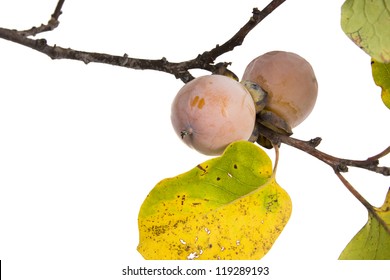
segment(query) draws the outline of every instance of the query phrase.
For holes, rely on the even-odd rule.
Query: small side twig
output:
[[[47,24],[42,24],[38,27],[33,27],[29,29],[21,31],[15,31],[18,33],[22,36],[26,37],[30,36],[34,36],[40,33],[51,31],[58,27],[59,23],[59,17],[62,13],[62,8],[64,4],[65,0],[59,0],[53,13],[50,19]]]

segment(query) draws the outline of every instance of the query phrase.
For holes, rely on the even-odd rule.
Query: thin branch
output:
[[[46,55],[53,59],[65,59],[78,60],[87,64],[92,62],[96,63],[100,63],[140,70],[153,70],[165,72],[173,75],[186,83],[194,78],[188,70],[195,69],[203,69],[215,73],[220,73],[224,71],[229,63],[219,63],[214,66],[214,61],[221,55],[232,50],[237,46],[241,45],[244,39],[252,29],[284,2],[286,0],[274,0],[261,11],[255,8],[253,11],[253,15],[247,23],[230,39],[220,46],[218,45],[210,51],[206,51],[191,60],[180,62],[170,62],[165,58],[154,60],[135,58],[130,57],[126,54],[121,56],[102,53],[81,51],[54,45],[55,46],[48,45],[46,39],[32,39],[27,37],[55,29],[59,23],[58,19],[60,15],[65,0],[59,0],[55,10],[51,18],[47,24],[42,24],[41,26],[22,31],[4,28],[0,28],[0,38],[2,38],[33,49]]]
[[[339,158],[328,154],[321,151],[316,148],[321,142],[321,138],[318,137],[308,141],[299,140],[290,136],[281,134],[274,131],[262,125],[259,130],[261,135],[268,139],[274,143],[283,143],[303,151],[311,155],[324,162],[331,167],[332,167],[335,172],[347,172],[349,167],[355,167],[364,169],[381,174],[385,176],[390,176],[390,167],[379,166],[379,159],[390,153],[390,147],[387,148],[382,152],[375,156],[369,158],[365,160],[355,160]]]

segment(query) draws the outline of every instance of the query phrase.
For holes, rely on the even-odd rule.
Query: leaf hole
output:
[[[191,253],[187,256],[188,261],[189,260],[194,260],[194,259],[199,257],[199,255],[195,252],[193,252]]]

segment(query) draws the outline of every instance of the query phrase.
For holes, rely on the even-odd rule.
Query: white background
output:
[[[54,61],[42,54],[7,41],[0,40],[0,256],[3,263],[2,271],[4,279],[124,279],[121,268],[144,266],[152,268],[178,265],[211,269],[218,265],[236,265],[237,262],[147,262],[136,250],[138,239],[137,217],[139,208],[147,194],[161,179],[183,173],[209,158],[186,147],[174,133],[170,121],[170,103],[183,83],[170,75],[154,71],[141,71],[99,64],[86,65],[78,61]],[[370,58],[358,48],[342,33],[339,22],[341,1],[290,1],[285,3],[251,32],[242,46],[219,58],[217,62],[226,61],[233,62],[231,68],[240,78],[246,65],[255,57],[271,50],[294,51],[310,61],[316,73],[319,84],[319,96],[314,111],[302,125],[294,130],[294,137],[307,140],[320,135],[323,139],[319,149],[336,156],[355,159],[364,159],[381,151],[389,145],[388,121],[390,112],[381,102],[380,91],[371,78]],[[268,1],[151,1],[66,1],[58,30],[37,36],[46,38],[48,43],[81,50],[154,59],[165,57],[170,61],[187,60],[226,41],[248,20],[254,7],[263,8]],[[272,272],[268,279],[311,276],[318,280],[343,276],[361,279],[389,272],[388,262],[336,262],[341,251],[367,220],[367,212],[345,188],[327,165],[293,148],[282,146],[277,178],[280,185],[287,190],[293,200],[293,212],[290,221],[271,251],[259,262],[238,262],[239,265],[269,266]],[[0,27],[24,29],[47,22],[56,4],[56,0],[2,0],[0,4]],[[345,176],[375,207],[382,204],[389,185],[389,178],[362,170],[352,170]],[[390,160],[385,158],[382,163],[390,166]],[[194,75],[206,74],[195,70]],[[267,151],[272,159],[273,152]]]

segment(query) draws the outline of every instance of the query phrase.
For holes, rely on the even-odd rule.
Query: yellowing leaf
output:
[[[382,88],[382,92],[381,94],[382,100],[386,106],[390,109],[390,63],[384,64],[386,63],[381,63],[373,59],[371,60],[372,72],[372,73],[374,80],[376,84],[377,85]]]
[[[353,238],[340,255],[339,259],[346,260],[356,259],[359,260],[390,260],[390,188],[389,190],[382,208],[375,208],[375,213],[378,215],[369,214],[368,222]]]
[[[357,45],[377,61],[385,63],[390,63],[390,0],[346,0],[342,6],[341,13],[341,26],[346,35]]]
[[[259,259],[267,253],[285,226],[290,216],[292,207],[290,197],[276,182],[272,173],[272,162],[264,151],[254,144],[247,141],[238,141],[227,147],[223,155],[200,164],[193,169],[176,177],[163,180],[155,186],[143,203],[140,210],[138,220],[140,239],[138,250],[145,259]]]

